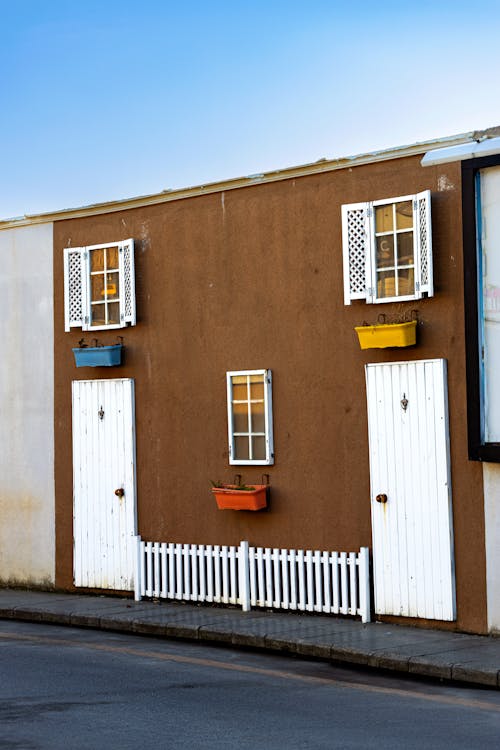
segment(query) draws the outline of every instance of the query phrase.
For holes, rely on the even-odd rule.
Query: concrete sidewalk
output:
[[[199,606],[181,603],[140,601],[122,598],[0,589],[0,618],[95,628],[113,631],[193,640],[276,651],[349,664],[361,665],[456,681],[475,683],[500,688],[500,638],[469,635],[377,623],[363,624],[358,621],[324,616],[272,612],[257,610],[246,613],[236,609]]]

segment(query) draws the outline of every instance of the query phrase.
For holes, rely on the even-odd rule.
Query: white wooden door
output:
[[[375,609],[378,614],[391,614],[441,620],[455,620],[455,594],[446,372],[446,360],[437,359],[411,362],[366,364],[369,439]]]
[[[76,586],[118,590],[133,590],[135,537],[136,531],[134,381],[130,379],[106,380],[74,381],[72,385],[73,401],[73,489],[74,567],[74,582]]]

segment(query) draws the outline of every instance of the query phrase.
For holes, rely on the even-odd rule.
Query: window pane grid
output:
[[[247,375],[245,376],[232,376],[231,381],[231,397],[233,429],[233,458],[237,460],[264,460],[266,456],[266,432],[253,427],[260,416],[261,423],[265,413],[265,398],[252,398],[252,390],[264,385],[264,375]],[[237,415],[235,407],[246,406],[248,430],[234,430],[234,426]],[[246,399],[239,398],[234,399],[232,395],[235,384],[240,394],[243,383],[246,387]],[[259,404],[262,408],[258,409]]]
[[[118,264],[118,247],[97,249],[91,252],[91,268],[96,266],[98,270],[90,270],[91,284],[91,326],[115,325],[120,323],[119,271]],[[105,298],[102,300],[94,298],[99,292]],[[102,284],[99,284],[98,278],[102,278]]]
[[[378,206],[375,211],[375,224],[376,252],[375,256],[377,281],[377,298],[385,298],[414,295],[414,270],[415,266],[413,236],[414,229],[413,224],[412,201],[406,201]]]

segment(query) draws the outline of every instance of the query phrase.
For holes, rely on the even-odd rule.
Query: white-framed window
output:
[[[416,194],[369,202],[342,205],[342,223],[344,278],[344,301],[347,306],[355,299],[362,299],[369,303],[378,303],[418,299],[433,295],[431,215],[431,194],[429,190]]]
[[[84,330],[97,330],[119,328],[136,324],[134,253],[134,242],[132,238],[119,242],[65,249],[64,256],[65,328],[67,332],[74,326]]]
[[[235,465],[270,465],[274,462],[272,408],[272,374],[270,370],[231,371],[226,373],[227,388],[228,429],[229,451],[229,463]]]

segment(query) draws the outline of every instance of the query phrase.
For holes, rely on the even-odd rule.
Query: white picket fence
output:
[[[258,607],[359,616],[363,622],[370,622],[370,590],[369,549],[363,546],[359,552],[333,552],[253,547],[243,540],[239,546],[202,545],[146,542],[137,536],[137,559],[135,581],[135,600],[145,597],[162,598],[183,601],[239,605],[247,612],[252,607]]]

